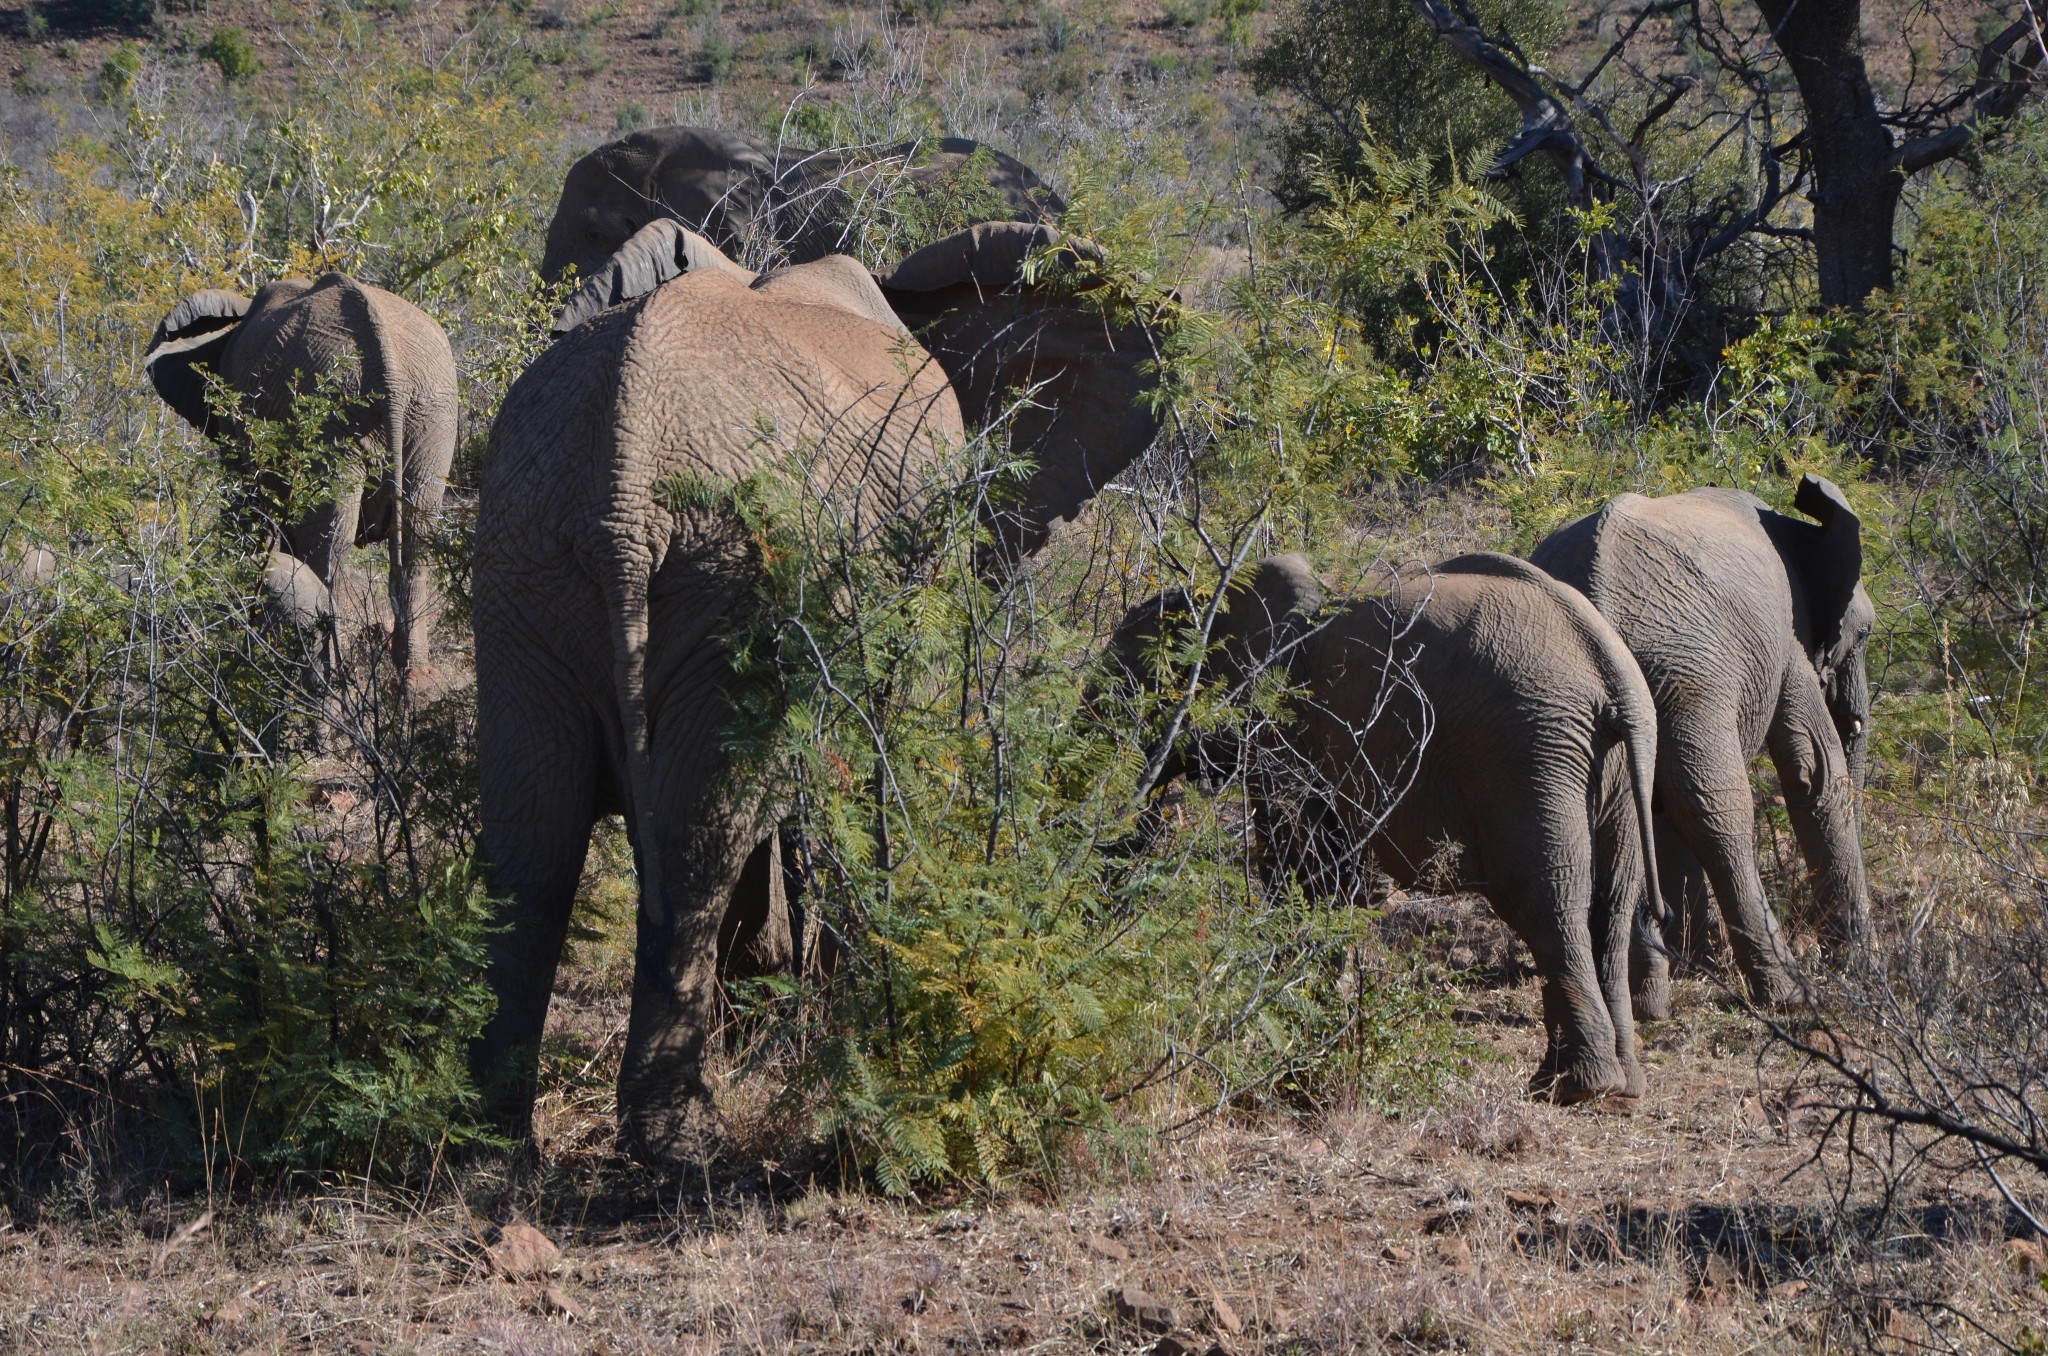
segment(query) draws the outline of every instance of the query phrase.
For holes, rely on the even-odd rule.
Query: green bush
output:
[[[367,56],[343,83],[303,90],[307,112],[259,122],[239,139],[181,143],[174,115],[134,115],[105,140],[75,139],[52,152],[39,175],[0,178],[0,326],[10,337],[10,381],[0,388],[0,562],[43,548],[57,564],[46,585],[9,589],[0,617],[0,834],[0,1097],[32,1089],[11,1129],[9,1190],[32,1192],[69,1126],[105,1121],[91,1097],[150,1112],[158,1131],[138,1141],[89,1147],[98,1167],[232,1174],[236,1165],[397,1170],[467,1136],[465,1044],[489,1011],[479,977],[490,914],[475,872],[470,716],[461,698],[412,713],[399,707],[384,647],[369,638],[332,684],[308,676],[295,645],[257,629],[251,602],[268,530],[215,454],[167,414],[134,366],[144,339],[176,298],[193,289],[376,260],[379,277],[447,320],[464,361],[467,407],[481,420],[536,344],[529,263],[552,185],[537,118],[495,90]],[[293,421],[254,427],[244,453],[284,481],[274,513],[326,490],[308,475],[332,398],[303,400]],[[141,63],[132,46],[107,60],[123,89]],[[262,184],[260,215],[245,217],[240,189]]]
[[[715,84],[723,83],[731,77],[737,55],[734,45],[722,35],[710,34],[705,37],[700,49],[699,58],[703,77],[707,82]]]
[[[248,33],[240,28],[224,27],[215,29],[210,39],[200,50],[200,55],[218,68],[224,82],[232,85],[246,82],[260,70],[260,63]]]

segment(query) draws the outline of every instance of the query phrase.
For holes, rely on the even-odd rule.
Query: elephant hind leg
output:
[[[471,1049],[471,1068],[489,1121],[516,1140],[529,1134],[545,1020],[596,813],[600,748],[594,724],[580,704],[547,698],[527,687],[494,682],[479,705],[478,740],[482,789],[482,844],[489,888],[504,903],[501,921],[507,925],[489,940],[489,981],[499,1005]]]
[[[1640,1072],[1632,1078],[1619,1053],[1621,1045],[1589,922],[1592,888],[1591,871],[1576,862],[1499,889],[1489,889],[1498,910],[1530,948],[1540,980],[1548,1044],[1544,1060],[1531,1084],[1532,1092],[1566,1105],[1604,1097],[1640,1095]],[[1633,1055],[1632,1022],[1626,1031]],[[1624,991],[1621,1012],[1628,1012]]]
[[[618,1080],[619,1134],[628,1155],[651,1166],[673,1167],[698,1159],[708,1148],[713,1116],[704,1060],[719,1016],[717,969],[719,934],[736,891],[759,842],[755,814],[735,808],[723,738],[730,711],[716,692],[726,673],[722,657],[706,653],[700,665],[719,669],[718,681],[671,682],[670,695],[651,715],[655,844],[635,843],[637,853],[658,852],[662,899],[639,911],[637,957],[626,1043]],[[635,826],[642,817],[629,811],[626,822]]]
[[[1665,803],[1680,837],[1705,872],[1719,903],[1731,951],[1749,986],[1752,1001],[1767,1007],[1789,1004],[1799,996],[1791,955],[1766,897],[1756,859],[1754,805],[1746,759],[1736,747],[1732,725],[1707,742],[1678,750],[1668,763],[1660,748],[1659,782],[1667,792]]]

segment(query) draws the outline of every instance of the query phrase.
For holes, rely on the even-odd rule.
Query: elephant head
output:
[[[217,372],[222,355],[253,302],[247,296],[219,289],[209,289],[187,296],[168,313],[153,333],[143,363],[160,397],[181,417],[205,435],[230,432],[212,406],[207,374]]]
[[[1210,629],[1208,661],[1213,678],[1236,686],[1276,663],[1284,663],[1322,605],[1322,588],[1308,559],[1297,552],[1265,558],[1248,576],[1240,574],[1229,588],[1229,596]],[[1129,610],[1113,634],[1108,652],[1114,669],[1129,682],[1150,683],[1163,641],[1193,625],[1200,613],[1187,589],[1176,587],[1144,600]]]
[[[572,165],[549,227],[541,267],[542,278],[556,282],[572,264],[585,276],[599,267],[637,231],[653,220],[672,219],[728,250],[766,234],[758,243],[778,248],[790,263],[809,262],[840,250],[850,197],[873,186],[863,174],[877,167],[901,167],[900,177],[913,193],[943,195],[964,190],[991,214],[1029,222],[1056,219],[1066,206],[1027,166],[1002,153],[961,137],[907,142],[869,153],[816,152],[770,145],[759,139],[706,127],[679,125],[645,129],[599,147]],[[970,164],[975,168],[967,184],[956,182]]]
[[[1786,559],[1795,590],[1804,590],[1800,637],[1820,678],[1824,697],[1856,784],[1862,786],[1867,772],[1870,708],[1866,655],[1875,617],[1874,607],[1860,580],[1862,553],[1859,518],[1838,487],[1824,477],[1807,472],[1795,493],[1794,506],[1821,525],[1799,524],[1797,557]]]
[[[1301,640],[1310,633],[1323,602],[1322,588],[1308,559],[1297,552],[1267,558],[1248,574],[1239,574],[1227,588],[1227,596],[1209,628],[1202,680],[1236,693],[1269,668],[1288,666]],[[1187,589],[1175,587],[1132,606],[1113,633],[1106,656],[1113,677],[1129,688],[1156,686],[1165,675],[1159,671],[1180,652],[1177,642],[1197,626],[1202,613]],[[1192,754],[1206,774],[1225,770],[1233,764],[1233,748],[1204,744]],[[1168,750],[1152,783],[1161,786],[1188,771],[1189,753],[1177,747]]]
[[[918,250],[877,280],[893,310],[946,370],[969,428],[987,427],[1008,415],[1010,454],[1036,463],[1022,489],[992,507],[999,553],[1013,560],[1036,550],[1059,520],[1070,516],[1150,447],[1160,424],[1145,397],[1157,387],[1157,351],[1145,323],[1116,315],[1113,306],[1091,304],[1089,293],[1098,287],[1093,248],[1048,226],[1017,222],[979,224]]]
[[[755,138],[705,127],[669,126],[645,129],[597,148],[571,166],[547,234],[540,275],[556,282],[572,264],[586,277],[603,264],[648,222],[667,218],[727,245],[745,236],[767,203],[778,172],[773,148]]]
[[[661,218],[640,227],[572,292],[556,315],[552,328],[557,337],[568,333],[606,309],[646,293],[675,278],[708,268],[729,273],[751,287],[759,276],[728,259],[711,241],[668,218]]]

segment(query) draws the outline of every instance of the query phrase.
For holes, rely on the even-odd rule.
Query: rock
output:
[[[1103,1235],[1095,1234],[1088,1237],[1085,1244],[1087,1250],[1099,1257],[1116,1262],[1125,1262],[1130,1260],[1131,1256],[1130,1250],[1120,1243]]]
[[[1724,1298],[1732,1295],[1740,1282],[1740,1274],[1732,1263],[1718,1253],[1709,1253],[1703,1264],[1696,1285],[1696,1294],[1703,1298]]]
[[[535,1312],[545,1316],[558,1316],[573,1322],[586,1318],[585,1307],[556,1285],[546,1285],[536,1296],[531,1307]]]
[[[1771,1286],[1769,1292],[1772,1297],[1780,1301],[1789,1301],[1805,1293],[1811,1287],[1807,1281],[1795,1279]]]
[[[552,1271],[560,1256],[560,1248],[538,1230],[516,1216],[501,1229],[498,1240],[486,1250],[493,1271],[509,1279],[539,1278]]]
[[[2008,1268],[2029,1279],[2039,1278],[2048,1268],[2048,1255],[2039,1243],[2031,1240],[2011,1239],[2005,1245],[2003,1261]]]
[[[1148,1292],[1134,1287],[1120,1287],[1111,1292],[1112,1308],[1118,1320],[1154,1334],[1165,1334],[1175,1326],[1175,1317],[1171,1310]]]
[[[1242,1335],[1244,1328],[1241,1318],[1221,1294],[1211,1291],[1211,1310],[1215,1327],[1233,1337]]]
[[[244,1292],[221,1303],[204,1321],[207,1326],[233,1330],[247,1324],[259,1310],[252,1292]]]
[[[1426,1218],[1423,1225],[1424,1231],[1430,1234],[1441,1234],[1463,1230],[1475,1221],[1478,1211],[1470,1200],[1453,1200],[1443,1210]]]
[[[1436,1248],[1436,1255],[1441,1262],[1456,1271],[1468,1273],[1476,1270],[1476,1264],[1469,1243],[1462,1237],[1453,1235],[1439,1239]]]
[[[1406,1264],[1413,1261],[1415,1256],[1413,1250],[1403,1245],[1388,1242],[1381,1250],[1381,1258],[1389,1262]]]

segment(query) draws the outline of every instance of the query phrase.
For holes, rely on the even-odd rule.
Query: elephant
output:
[[[1016,221],[1054,223],[1065,210],[1065,202],[1016,159],[964,138],[925,139],[891,146],[870,154],[807,151],[778,147],[760,139],[707,127],[680,125],[644,129],[594,149],[571,166],[547,232],[540,274],[548,282],[558,281],[572,265],[586,278],[615,254],[643,225],[669,218],[701,234],[722,250],[740,250],[751,244],[778,248],[785,263],[806,263],[839,251],[848,203],[844,185],[863,167],[898,168],[916,192],[946,192],[980,151],[988,168],[980,207],[994,204]]]
[[[246,400],[249,415],[279,420],[330,371],[339,375],[341,396],[353,402],[329,436],[359,445],[363,464],[346,457],[318,468],[324,473],[341,472],[336,497],[282,527],[283,547],[331,591],[341,586],[348,547],[388,541],[394,660],[409,691],[429,680],[431,621],[438,608],[425,536],[442,500],[457,437],[457,371],[447,336],[434,320],[404,299],[339,272],[310,281],[290,277],[266,284],[252,298],[221,290],[200,291],[181,300],[158,325],[143,361],[157,392],[178,415],[225,448],[229,471],[254,476],[256,500],[275,506],[276,488],[238,449],[244,430],[237,412],[217,410],[208,385],[215,378]],[[366,487],[363,468],[377,468]]]
[[[1047,228],[1009,222],[977,227],[912,256],[880,281],[843,255],[754,276],[671,220],[645,226],[563,311],[557,340],[515,382],[490,433],[472,572],[483,853],[492,893],[509,904],[488,967],[498,1008],[471,1053],[489,1114],[515,1138],[529,1130],[538,1046],[590,832],[602,814],[622,813],[635,850],[639,887],[635,976],[618,1092],[621,1147],[653,1166],[684,1162],[707,1122],[703,1054],[714,1017],[717,950],[753,944],[727,927],[728,901],[773,893],[773,808],[751,799],[728,750],[736,683],[724,639],[756,606],[759,557],[730,500],[733,490],[778,466],[776,442],[810,448],[809,484],[877,528],[916,502],[953,452],[1008,401],[1011,383],[1041,376],[1090,388],[1071,410],[1048,410],[1035,431],[1044,456],[1086,446],[1086,473],[1051,478],[1052,503],[1012,511],[1016,540],[1027,543],[1090,475],[1112,474],[1149,447],[1157,427],[1149,415],[1095,425],[1097,410],[1137,405],[1156,379],[1141,324],[1108,316],[1088,303],[1089,255]],[[921,346],[891,302],[919,316],[935,311]],[[1057,252],[1027,280],[1024,262],[1045,247]]]
[[[336,611],[332,593],[305,562],[278,550],[270,551],[259,584],[257,619],[259,633],[281,648],[299,663],[303,682],[315,691],[324,686],[333,670],[339,639],[336,627]]]
[[[1529,557],[1537,566],[1583,591],[1622,636],[1651,687],[1659,721],[1658,807],[1670,835],[1703,870],[1718,900],[1732,951],[1755,1001],[1783,1005],[1799,994],[1789,954],[1764,894],[1755,852],[1750,763],[1768,747],[1834,943],[1855,946],[1869,934],[1869,911],[1855,797],[1867,767],[1870,703],[1865,657],[1876,613],[1861,581],[1860,520],[1836,485],[1809,472],[1797,486],[1793,506],[1815,522],[1780,514],[1746,491],[1710,487],[1653,499],[1628,493],[1548,536]],[[1667,930],[1698,939],[1701,920],[1667,907]],[[1666,903],[1676,905],[1685,862],[1666,863]]]
[[[1374,868],[1404,887],[1429,874],[1447,842],[1463,885],[1483,894],[1530,950],[1541,978],[1548,1047],[1531,1089],[1564,1103],[1644,1093],[1629,988],[1633,925],[1657,878],[1650,820],[1657,727],[1648,688],[1620,639],[1584,598],[1522,561],[1487,552],[1396,572],[1385,592],[1323,607],[1318,579],[1302,555],[1269,557],[1229,599],[1210,628],[1204,679],[1240,693],[1262,669],[1275,668],[1288,688],[1283,719],[1238,736],[1225,754],[1206,747],[1168,759],[1164,776],[1187,769],[1194,758],[1244,770],[1269,882],[1297,878],[1314,896],[1359,899]],[[1198,611],[1178,589],[1138,604],[1111,639],[1112,669],[1127,682],[1150,682],[1173,650],[1157,640],[1187,633]]]

